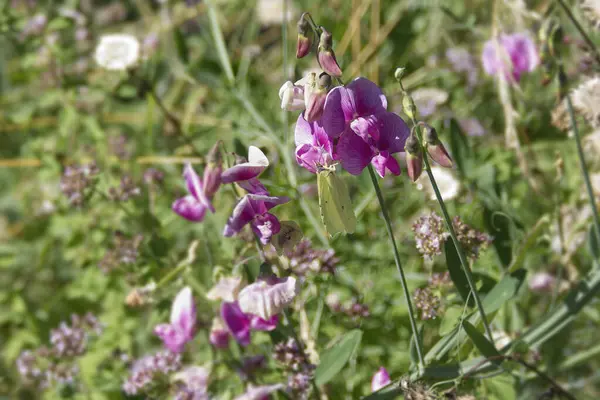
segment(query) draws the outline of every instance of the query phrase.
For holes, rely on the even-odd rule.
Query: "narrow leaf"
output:
[[[499,309],[510,299],[517,293],[525,279],[526,273],[525,269],[520,269],[508,275],[507,275],[487,294],[483,300],[483,307],[487,315],[488,314],[493,313]]]
[[[341,371],[352,356],[358,347],[362,338],[363,332],[358,328],[347,333],[332,347],[323,353],[320,364],[316,369],[314,375],[316,384],[320,386],[330,381]]]
[[[462,324],[465,331],[474,344],[481,354],[488,358],[498,358],[500,354],[492,343],[469,322],[465,320]],[[496,360],[497,363],[500,360]]]
[[[588,244],[589,250],[592,256],[596,259],[600,259],[600,243],[596,234],[596,232],[594,228],[594,225],[592,225],[589,230],[588,235]]]
[[[450,146],[453,159],[461,176],[465,177],[471,169],[467,167],[473,162],[470,159],[472,153],[468,142],[458,123],[455,119],[452,119],[450,123]]]
[[[458,254],[453,242],[447,239],[444,245],[447,267],[451,278],[455,286],[462,298],[464,302],[467,302],[469,298],[470,290],[468,282],[460,261]],[[473,307],[473,299],[472,295],[468,304]]]

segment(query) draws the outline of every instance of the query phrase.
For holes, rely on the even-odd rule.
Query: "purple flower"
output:
[[[249,146],[248,161],[236,165],[228,169],[221,174],[221,183],[229,183],[249,180],[258,177],[269,165],[269,161],[263,152],[258,148],[254,146]]]
[[[245,313],[259,316],[264,320],[268,320],[280,312],[288,305],[292,302],[298,293],[299,289],[298,281],[293,277],[287,277],[283,279],[276,279],[271,282],[263,280],[259,280],[247,286],[240,291],[238,298],[241,310]]]
[[[388,385],[391,381],[390,377],[387,371],[384,367],[381,367],[374,375],[372,378],[371,386],[372,392],[375,392]]]
[[[202,181],[189,162],[184,168],[184,172],[183,175],[185,179],[187,188],[189,194],[187,196],[177,199],[172,205],[173,211],[187,220],[195,222],[200,222],[203,220],[208,208],[213,213],[215,210],[209,198],[204,190]]]
[[[387,101],[381,90],[377,85],[365,78],[358,78],[345,87],[339,86],[331,90],[326,99],[322,120],[323,129],[332,139],[339,138],[334,154],[334,158],[340,160],[343,168],[353,175],[359,175],[368,164],[372,163],[380,176],[384,177],[387,169],[394,175],[400,175],[400,166],[392,154],[404,151],[405,142],[409,135],[410,130],[404,121],[396,114],[386,111]]]
[[[177,295],[173,303],[170,318],[170,323],[157,325],[154,330],[154,333],[161,338],[165,346],[174,353],[180,353],[183,351],[185,344],[193,339],[195,325],[196,323],[196,310],[191,290],[189,287],[184,287]]]
[[[333,143],[329,136],[325,133],[320,121],[311,123],[307,122],[303,115],[304,114],[300,114],[297,121],[295,129],[296,159],[299,165],[311,172],[316,174],[318,166],[326,166],[331,164],[333,160]]]
[[[225,327],[223,323],[219,317],[214,317],[209,337],[209,341],[214,347],[219,349],[228,348],[229,344],[229,331]]]
[[[226,237],[230,237],[240,232],[246,224],[250,223],[254,232],[257,234],[262,244],[267,244],[273,235],[278,233],[280,229],[280,225],[278,219],[274,215],[267,212],[274,207],[281,204],[287,203],[290,199],[284,196],[278,197],[264,195],[246,194],[236,206],[224,229],[223,234]]]
[[[527,33],[516,33],[512,34],[501,34],[498,39],[491,39],[485,43],[482,55],[483,68],[488,75],[502,74],[507,79],[512,79],[517,82],[520,80],[521,74],[533,71],[539,63],[539,57],[537,49],[534,42]]]
[[[257,316],[245,314],[240,308],[238,302],[223,302],[221,306],[221,317],[230,334],[231,334],[240,345],[247,346],[250,342],[251,330],[266,331],[271,331],[276,328],[278,321],[278,316],[274,316],[268,320],[264,320]]]

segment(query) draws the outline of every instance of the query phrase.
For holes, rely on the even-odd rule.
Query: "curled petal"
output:
[[[266,320],[279,313],[288,305],[293,301],[299,290],[299,284],[295,277],[288,277],[279,283],[270,284],[263,280],[249,285],[240,291],[238,299],[241,308],[244,313],[256,315]]]
[[[176,327],[183,334],[186,339],[191,340],[193,337],[196,320],[196,309],[191,289],[190,287],[184,287],[176,296],[172,306],[170,321],[172,326]]]
[[[216,301],[220,300],[228,302],[234,302],[238,294],[242,284],[242,278],[238,276],[232,276],[230,277],[222,277],[209,291],[206,296],[210,300]]]
[[[242,312],[237,302],[230,303],[228,302],[223,302],[221,306],[221,317],[228,330],[238,343],[243,346],[247,346],[250,342],[250,318]]]
[[[249,149],[248,162],[238,164],[228,169],[222,173],[221,178],[222,183],[229,183],[248,180],[256,177],[268,167],[269,163],[268,159],[260,149],[254,146],[250,146]]]
[[[382,178],[385,176],[386,170],[389,170],[392,174],[397,176],[401,174],[401,170],[398,161],[390,154],[386,152],[381,152],[380,154],[374,157],[371,162],[373,166],[378,173]]]
[[[374,375],[372,379],[371,385],[371,389],[373,393],[388,385],[391,381],[389,374],[385,368],[381,367]]]
[[[193,195],[189,195],[182,198],[175,200],[172,205],[172,210],[179,215],[184,218],[190,221],[195,222],[200,222],[204,219],[207,209],[207,207],[196,199]]]
[[[366,166],[370,163],[373,156],[373,153],[370,146],[351,130],[344,133],[340,138],[337,145],[336,152],[337,159],[341,161],[343,168],[351,174],[355,175],[359,175]]]

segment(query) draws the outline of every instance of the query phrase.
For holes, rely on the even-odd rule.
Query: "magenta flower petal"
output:
[[[500,35],[498,41],[491,39],[485,43],[482,54],[482,62],[485,72],[489,75],[501,74],[508,79],[513,79],[518,82],[523,73],[533,71],[539,64],[539,54],[534,42],[527,33],[516,33],[508,35],[504,34]]]
[[[179,215],[184,218],[190,221],[195,222],[200,222],[204,219],[207,209],[207,207],[196,199],[193,195],[188,195],[184,197],[176,200],[172,203],[172,210]]]
[[[389,374],[385,368],[381,367],[374,375],[372,379],[371,385],[371,389],[373,393],[388,385],[391,381]]]
[[[238,343],[243,346],[247,346],[250,342],[250,318],[241,311],[237,302],[229,303],[224,301],[221,306],[221,317],[228,330]]]
[[[224,236],[229,237],[239,232],[246,224],[259,215],[262,215],[266,213],[272,208],[278,205],[288,202],[290,199],[284,196],[276,197],[261,195],[248,194],[237,204],[223,231]]]
[[[372,114],[377,114],[386,111],[387,107],[387,99],[379,87],[371,81],[362,77],[354,79],[350,84],[346,86],[353,103],[354,113],[359,116],[364,116]]]
[[[327,95],[321,120],[325,131],[330,138],[337,138],[345,131],[346,125],[353,117],[355,113],[355,109],[354,104],[346,88],[342,86],[339,86],[332,89]]]
[[[193,168],[190,163],[187,163],[184,169],[183,175],[186,181],[186,185],[189,193],[197,199],[201,203],[205,205],[212,212],[216,212],[210,200],[206,195],[201,181],[198,175]]]
[[[268,196],[268,192],[265,186],[260,182],[258,178],[251,178],[251,179],[244,181],[237,182],[237,184],[249,194],[264,195]]]
[[[377,149],[391,153],[403,152],[406,140],[410,134],[410,129],[407,124],[403,121],[401,117],[394,113],[386,112],[375,116],[378,122],[379,132],[379,139],[376,145]]]
[[[313,144],[313,124],[306,121],[302,113],[298,117],[295,128],[295,142],[296,146],[304,144]]]
[[[267,320],[261,318],[255,315],[251,315],[250,318],[251,329],[258,331],[271,331],[275,330],[277,326],[279,321],[279,315],[274,315]]]
[[[229,183],[249,180],[249,179],[257,177],[261,173],[269,166],[269,161],[261,150],[254,146],[249,146],[248,162],[238,164],[228,169],[221,174],[221,183]]]
[[[169,324],[161,324],[154,327],[154,332],[163,342],[164,346],[174,353],[181,353],[184,349],[185,345],[187,341],[183,333],[173,326]]]
[[[356,135],[353,131],[349,130],[344,133],[340,138],[337,145],[336,152],[337,159],[341,161],[343,168],[351,174],[356,175],[360,175],[363,169],[370,163],[373,156],[373,152],[370,147],[360,136]]]
[[[279,221],[275,215],[268,213],[264,213],[266,214],[256,216],[251,223],[252,228],[262,244],[265,245],[269,243],[272,236],[279,233],[281,227]]]

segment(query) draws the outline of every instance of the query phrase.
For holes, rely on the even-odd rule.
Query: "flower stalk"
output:
[[[415,319],[411,298],[406,279],[401,263],[399,254],[386,205],[380,188],[377,179],[373,166],[369,163],[368,168],[370,177],[379,202],[384,219],[389,239],[392,246],[395,262],[400,278],[401,284],[406,301],[411,327],[415,341],[415,345],[419,362],[418,368],[419,372],[423,368],[424,362],[422,346]]]

